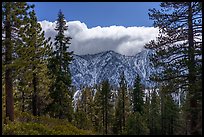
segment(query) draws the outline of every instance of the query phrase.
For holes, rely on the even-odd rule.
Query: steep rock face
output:
[[[113,51],[108,51],[90,55],[74,55],[74,61],[73,59],[71,66],[70,64],[70,69],[72,76],[72,82],[74,86],[78,89],[81,87],[85,86],[89,86],[91,87],[102,82],[103,80],[108,79],[110,83],[113,87],[118,87],[119,85],[121,72],[124,71],[125,77],[129,88],[133,87],[134,82],[136,74],[139,74],[141,78],[143,84],[147,87],[151,86],[153,83],[149,81],[149,77],[153,72],[154,71],[151,66],[149,59],[149,55],[151,54],[151,50],[143,50],[143,51],[139,53],[134,56],[126,56],[116,53]]]

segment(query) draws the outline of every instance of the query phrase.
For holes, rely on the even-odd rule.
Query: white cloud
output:
[[[158,28],[150,27],[129,27],[119,26],[101,27],[99,26],[91,28],[87,28],[86,24],[79,21],[71,21],[67,22],[68,27],[68,31],[64,34],[72,37],[70,48],[71,51],[74,51],[74,53],[80,55],[87,54],[91,54],[98,53],[104,51],[112,50],[121,54],[130,56],[135,54],[141,51],[144,47],[145,43],[148,43],[150,40],[155,39],[158,34]],[[55,30],[54,29],[56,25],[56,22],[42,21],[38,22],[41,24],[43,29],[45,32],[45,36],[54,39],[55,35],[57,34]]]

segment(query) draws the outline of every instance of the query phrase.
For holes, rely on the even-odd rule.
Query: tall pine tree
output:
[[[72,103],[72,95],[73,97],[71,90],[71,76],[69,68],[69,64],[71,63],[72,57],[73,52],[69,52],[68,50],[70,42],[71,37],[64,36],[64,32],[67,31],[68,27],[66,24],[66,21],[64,15],[61,10],[60,10],[58,14],[57,24],[55,30],[58,32],[55,38],[54,47],[55,45],[54,50],[51,54],[51,59],[50,57],[48,67],[52,76],[54,80],[50,88],[50,95],[53,100],[51,104],[49,105],[47,109],[51,112],[54,117],[63,118],[68,118],[69,121],[73,120],[72,119],[73,108]]]
[[[160,32],[158,37],[156,41],[152,41],[145,47],[153,50],[154,54],[151,59],[159,73],[153,77],[154,80],[160,82],[167,81],[172,83],[169,89],[170,92],[178,92],[182,88],[184,92],[188,92],[189,96],[189,103],[190,109],[189,114],[190,128],[190,134],[201,134],[197,128],[198,122],[198,114],[203,110],[198,107],[200,107],[199,102],[202,102],[200,97],[202,96],[201,92],[201,86],[198,85],[199,81],[201,81],[201,69],[202,53],[201,55],[202,47],[202,7],[200,2],[164,2],[160,5],[162,10],[151,9],[149,14],[150,18],[154,20],[154,26],[159,28]]]
[[[18,59],[15,61],[21,63],[21,67],[18,67],[18,83],[17,83],[20,87],[20,92],[22,92],[22,95],[24,102],[25,100],[25,93],[27,93],[31,95],[32,102],[31,106],[33,115],[35,116],[40,114],[40,106],[43,106],[43,104],[40,104],[40,95],[48,93],[48,88],[50,81],[48,78],[47,73],[48,69],[47,68],[47,58],[50,51],[49,46],[50,48],[49,39],[45,39],[44,33],[40,25],[37,21],[37,18],[33,9],[29,14],[26,26],[21,35],[22,39],[25,42],[18,46],[20,47],[17,49]],[[25,102],[21,103],[24,107],[25,103]],[[44,100],[44,104],[46,104],[45,102]],[[30,85],[28,86],[25,85]]]
[[[13,83],[14,81],[13,76],[13,71],[15,68],[16,64],[15,59],[17,56],[15,52],[19,44],[22,43],[20,35],[20,30],[23,29],[26,24],[25,16],[27,15],[27,11],[31,8],[30,7],[26,2],[3,2],[2,5],[2,47],[3,57],[2,55],[3,63],[3,74],[5,74],[5,82],[6,102],[6,116],[12,121],[14,121],[14,106],[13,87]]]

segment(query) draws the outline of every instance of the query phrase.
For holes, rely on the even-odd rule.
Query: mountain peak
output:
[[[108,50],[107,53],[116,53],[116,52],[112,50]]]

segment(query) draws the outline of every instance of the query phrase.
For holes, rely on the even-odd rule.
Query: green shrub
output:
[[[83,130],[77,128],[67,121],[68,120],[62,119],[57,119],[51,118],[44,116],[34,116],[31,114],[23,112],[24,113],[16,112],[15,115],[15,120],[14,122],[10,122],[10,120],[7,124],[3,124],[3,135],[86,135],[95,134],[91,131]]]

